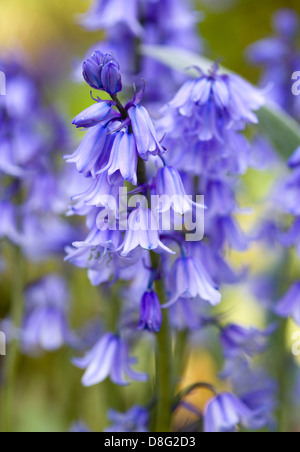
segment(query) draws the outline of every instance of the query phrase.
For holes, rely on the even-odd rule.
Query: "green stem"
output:
[[[163,320],[161,330],[157,335],[156,356],[156,374],[157,404],[155,430],[157,432],[170,432],[171,428],[173,394],[174,396],[172,377],[172,348],[168,313],[165,309],[163,312]],[[165,284],[162,276],[155,284],[157,294],[161,303],[164,304],[167,302]],[[146,169],[144,160],[139,157],[138,170],[138,181],[139,185],[145,185],[147,181]],[[152,268],[161,271],[162,264],[161,257],[157,254],[151,251],[151,262]],[[148,197],[148,201],[150,201],[149,196]]]
[[[180,379],[184,373],[188,362],[189,356],[187,346],[189,338],[189,332],[186,330],[177,333],[177,335],[175,347],[176,365],[175,372],[176,382],[176,386],[180,383]]]
[[[156,358],[156,379],[157,401],[156,420],[155,431],[159,433],[171,432],[172,412],[173,398],[174,394],[172,370],[172,348],[168,312],[167,310],[163,310],[163,321],[161,329],[157,335]],[[156,291],[162,304],[166,303],[166,294],[165,285],[163,279],[161,279],[156,282]],[[151,259],[153,268],[160,268],[160,256],[152,252],[151,255]]]
[[[18,338],[12,340],[8,350],[6,361],[5,378],[3,392],[3,398],[1,424],[1,432],[6,432],[11,433],[13,428],[14,406],[14,395],[16,388],[16,382],[17,368],[19,357],[19,343]],[[18,329],[21,325],[23,313],[23,301],[24,279],[24,270],[25,264],[21,249],[16,247],[16,253],[14,261],[15,272],[14,273],[14,278],[12,282],[12,295],[11,318],[13,327]]]

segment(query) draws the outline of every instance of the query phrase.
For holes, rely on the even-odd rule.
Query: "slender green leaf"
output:
[[[267,104],[257,113],[260,121],[260,130],[269,140],[282,157],[287,158],[300,146],[300,125],[280,107],[276,104],[268,101]],[[199,74],[194,67],[198,67],[207,73],[215,62],[192,52],[177,48],[168,46],[142,46],[141,51],[143,55],[149,56],[177,71],[188,73],[195,77]],[[233,72],[221,66],[220,68],[222,72],[229,74]]]

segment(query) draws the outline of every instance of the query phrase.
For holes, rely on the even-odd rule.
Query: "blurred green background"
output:
[[[75,115],[90,104],[89,87],[72,82],[72,69],[76,60],[81,60],[90,46],[100,39],[100,33],[87,33],[76,24],[76,15],[86,11],[91,2],[86,0],[0,0],[0,53],[5,54],[20,49],[28,56],[33,66],[47,73],[52,81],[47,89],[46,98],[49,102],[56,104],[70,122]],[[70,365],[70,351],[62,350],[58,353],[46,355],[39,359],[21,358],[19,365],[19,376],[15,404],[15,431],[66,431],[75,419],[83,419],[93,430],[100,431],[108,424],[105,414],[108,406],[124,410],[134,403],[145,403],[149,400],[151,388],[139,383],[122,391],[106,382],[100,386],[84,390],[80,383],[82,373]],[[300,0],[204,0],[196,2],[199,9],[205,13],[204,21],[199,25],[199,30],[205,41],[207,55],[213,59],[222,58],[224,64],[253,82],[257,82],[260,72],[258,68],[253,68],[246,62],[244,51],[249,44],[271,33],[271,14],[280,7],[292,7],[300,12]],[[106,315],[107,306],[99,301],[99,292],[90,286],[85,271],[54,261],[42,266],[31,266],[27,268],[27,280],[32,281],[49,271],[67,271],[72,282],[72,327],[82,326],[85,320],[91,319],[96,315]],[[257,213],[265,207],[262,202],[277,177],[274,173],[251,171],[246,177],[239,197],[243,207],[254,206],[254,215],[241,218],[246,230],[252,226]],[[231,313],[231,319],[261,327],[266,323],[260,309],[244,287],[225,290],[225,306]],[[214,382],[219,369],[215,359],[206,351],[198,351],[191,355],[185,380],[185,384],[200,380]],[[249,252],[242,255],[235,253],[231,256],[237,266],[249,265],[255,273],[272,266],[274,259],[272,253],[254,246]],[[0,283],[0,317],[4,316],[9,306],[12,268],[8,268]],[[142,344],[138,352],[141,370],[148,361],[150,344]],[[206,402],[206,394],[199,394],[192,401],[201,407]],[[291,322],[286,346],[290,347],[289,338],[296,327]],[[295,259],[292,265],[292,272],[299,271],[299,263]],[[11,251],[7,245],[4,252],[8,258]]]

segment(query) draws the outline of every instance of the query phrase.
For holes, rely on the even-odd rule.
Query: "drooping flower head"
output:
[[[128,347],[125,341],[109,332],[101,338],[87,355],[83,358],[79,358],[73,359],[74,365],[82,369],[87,369],[82,380],[82,384],[87,387],[95,385],[102,382],[109,376],[114,383],[122,386],[130,384],[124,377],[127,376],[133,380],[140,381],[146,381],[148,377],[144,374],[138,373],[131,369],[131,365],[135,363],[135,359],[130,358]]]

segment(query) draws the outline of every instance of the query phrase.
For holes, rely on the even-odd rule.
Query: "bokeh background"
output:
[[[86,0],[0,0],[0,54],[4,55],[19,51],[24,52],[33,68],[49,81],[43,95],[47,103],[56,105],[70,124],[70,133],[76,142],[77,136],[71,125],[72,118],[90,104],[89,87],[74,80],[73,69],[83,58],[88,48],[99,39],[99,33],[87,33],[76,22],[77,16],[88,9],[90,2]],[[18,365],[18,380],[15,395],[15,431],[67,431],[75,419],[84,419],[92,430],[101,431],[107,426],[106,407],[113,407],[126,410],[131,404],[132,395],[142,403],[148,401],[149,395],[143,385],[137,385],[121,390],[107,382],[94,388],[84,389],[80,383],[81,373],[70,364],[71,351],[64,349],[56,353],[45,355],[38,359],[20,357]],[[199,32],[205,41],[206,55],[215,60],[221,58],[224,64],[255,83],[259,80],[260,70],[248,64],[244,55],[247,46],[271,33],[271,17],[274,11],[282,7],[292,7],[300,13],[299,0],[204,0],[195,2],[200,11],[204,13],[203,21],[199,26]],[[96,316],[106,315],[107,305],[102,303],[97,289],[91,287],[84,272],[56,260],[37,266],[27,266],[26,276],[30,282],[51,271],[68,273],[71,291],[72,317],[71,321],[74,328],[83,325],[85,321]],[[245,176],[239,197],[242,207],[253,207],[253,214],[240,217],[245,230],[251,230],[256,218],[266,210],[265,199],[277,177],[276,170],[260,172],[252,170]],[[232,321],[259,327],[265,326],[266,320],[259,305],[245,284],[225,291],[224,305]],[[218,355],[214,352],[213,339],[206,349],[194,351],[189,358],[184,385],[198,381],[217,381]],[[271,268],[276,260],[276,251],[267,250],[255,245],[245,254],[232,253],[231,259],[237,267],[250,267],[252,275]],[[14,261],[9,246],[3,245],[9,266],[0,281],[0,318],[5,316],[9,307],[11,290]],[[150,346],[142,344],[137,352],[140,362],[140,369],[148,360]],[[290,349],[292,333],[297,329],[291,320],[284,343],[278,346]],[[300,430],[298,420],[292,417],[288,402],[284,414],[296,432]],[[206,401],[206,394],[201,392],[190,399],[201,408]],[[295,257],[291,259],[289,271],[293,274],[299,273],[300,264]],[[270,358],[270,367],[276,364]]]

